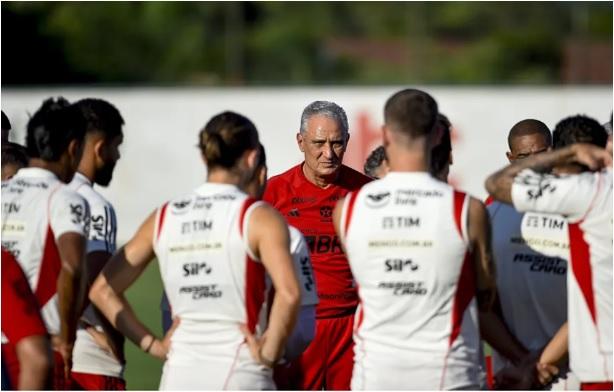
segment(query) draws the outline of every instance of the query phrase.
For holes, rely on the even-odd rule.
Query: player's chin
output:
[[[339,170],[341,166],[340,164],[334,163],[327,163],[325,164],[319,164],[318,166],[318,170],[321,175],[328,175],[333,174]]]

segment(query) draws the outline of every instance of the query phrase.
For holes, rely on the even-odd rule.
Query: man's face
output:
[[[331,175],[337,172],[340,168],[349,137],[342,130],[336,121],[326,116],[320,115],[313,115],[307,122],[307,126],[304,132],[297,135],[297,139],[300,150],[304,153],[305,159],[305,164],[317,177],[323,177]]]
[[[108,186],[112,178],[115,166],[120,157],[119,147],[123,141],[123,135],[119,135],[110,140],[104,140],[101,147],[97,152],[97,169],[95,175],[94,182],[102,186]]]
[[[519,136],[513,139],[510,150],[512,150],[506,154],[511,163],[516,160],[526,158],[532,155],[548,151],[550,147],[547,140],[543,135],[537,133],[527,135]]]

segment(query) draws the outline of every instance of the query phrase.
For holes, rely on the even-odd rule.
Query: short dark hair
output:
[[[256,127],[247,117],[234,112],[226,111],[211,118],[199,134],[199,145],[209,168],[216,167],[222,167],[228,169],[232,168],[243,153],[250,149],[257,149],[260,144]]]
[[[385,150],[383,146],[379,146],[370,153],[365,162],[364,167],[364,173],[369,176],[375,178],[376,176],[376,169],[381,166],[383,162],[387,159]]]
[[[96,132],[100,132],[104,134],[105,138],[110,139],[122,134],[122,127],[124,124],[124,120],[119,111],[115,106],[105,100],[94,98],[88,98],[77,101],[75,104],[81,112],[87,123],[86,133]]]
[[[607,143],[608,135],[604,127],[594,119],[584,115],[576,115],[561,120],[556,126],[553,135],[554,145],[554,149],[557,149],[578,143],[589,143],[601,147],[605,147]]]
[[[25,147],[15,143],[10,142],[2,146],[1,164],[3,168],[4,166],[10,164],[16,165],[20,167],[28,167],[28,156]]]
[[[31,158],[39,158],[48,161],[57,161],[67,149],[71,141],[76,140],[81,143],[85,135],[86,123],[80,111],[76,106],[72,105],[62,97],[56,99],[50,98],[44,101],[42,105],[30,119],[27,125],[26,145],[27,153]]]
[[[427,93],[416,89],[406,89],[398,92],[388,99],[385,105],[384,112],[385,123],[392,126],[396,130],[413,138],[423,137],[431,134],[437,120],[438,108],[436,101]]]
[[[10,130],[12,129],[11,124],[8,118],[4,112],[5,111],[1,111],[1,129],[4,130]]]
[[[512,151],[513,140],[517,137],[537,134],[541,134],[545,139],[549,147],[552,145],[552,135],[549,128],[542,122],[538,120],[534,119],[524,119],[515,124],[511,129],[508,135],[508,146]]]
[[[431,173],[435,175],[441,172],[449,162],[450,152],[452,151],[451,140],[451,124],[448,118],[443,114],[439,113],[438,116],[437,126],[442,129],[442,136],[439,144],[434,147],[431,152],[431,167],[430,169]]]
[[[258,159],[256,167],[258,168],[261,167],[266,166],[266,154],[264,146],[260,143],[258,149],[259,152]]]

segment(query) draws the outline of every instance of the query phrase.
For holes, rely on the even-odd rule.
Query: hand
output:
[[[110,344],[105,333],[99,331],[92,325],[84,323],[85,329],[92,337],[97,344],[101,348],[109,353],[113,353],[113,349]]]
[[[541,385],[546,385],[550,383],[554,377],[559,374],[559,370],[556,366],[549,364],[541,363],[537,363],[536,366],[537,376],[538,380]]]
[[[543,385],[539,382],[536,370],[537,362],[541,354],[541,350],[529,352],[515,365],[506,367],[498,372],[495,376],[495,389],[512,390],[525,390],[534,388]],[[555,371],[558,373],[558,368],[551,371]],[[546,376],[544,373],[544,379]]]
[[[148,353],[155,357],[164,361],[167,357],[171,344],[171,339],[175,331],[180,324],[180,320],[177,316],[176,318],[174,318],[171,326],[162,340],[155,338]]]
[[[253,334],[249,330],[246,325],[242,324],[240,328],[245,337],[246,343],[247,344],[253,359],[258,363],[263,365],[269,368],[273,368],[275,365],[275,361],[264,357],[262,354],[262,349],[264,344],[266,340],[266,333],[259,339]]]
[[[572,146],[574,154],[573,157],[574,162],[584,165],[595,171],[599,170],[607,166],[612,166],[612,155],[607,150],[590,144],[580,143]]]
[[[525,390],[530,389],[533,383],[533,378],[532,374],[522,367],[518,366],[508,366],[498,372],[495,376],[494,390]]]
[[[61,337],[57,336],[52,336],[52,344],[53,350],[58,352],[62,356],[64,364],[64,373],[66,378],[69,379],[72,367],[72,359],[73,343],[68,343],[64,341]]]

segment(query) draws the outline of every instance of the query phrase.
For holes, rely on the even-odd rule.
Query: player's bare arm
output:
[[[557,370],[563,363],[567,361],[568,355],[568,340],[569,336],[568,329],[568,322],[565,322],[543,350],[540,356],[537,366],[537,372],[540,383],[544,384],[544,385],[551,381],[552,375],[558,373],[558,371],[554,372],[553,370]]]
[[[152,240],[156,215],[154,211],[145,221],[134,236],[127,244],[114,254],[95,281],[89,293],[89,297],[93,304],[100,310],[113,326],[143,350],[151,355],[160,359],[165,359],[167,354],[171,336],[178,322],[177,319],[164,339],[159,339],[138,319],[131,306],[126,299],[124,293],[142,273],[154,256]]]
[[[49,343],[47,338],[43,336],[33,335],[22,339],[17,344],[15,349],[20,365],[19,379],[17,384],[18,390],[40,390],[49,389],[48,380],[49,371],[51,366],[51,360],[49,356]]]
[[[121,348],[122,342],[122,338],[118,331],[114,329],[109,321],[101,314],[100,310],[94,307],[94,311],[100,316],[99,319],[102,324],[103,332],[98,331],[94,326],[87,325],[86,329],[88,332],[101,347],[113,353],[116,358],[121,361],[125,359]],[[95,251],[87,254],[86,259],[86,281],[87,279],[86,293],[88,293],[94,282],[106,264],[110,259],[112,254],[105,251]],[[89,304],[89,298],[86,298],[83,309]]]
[[[604,149],[588,144],[575,144],[568,147],[539,154],[534,155],[528,158],[522,160],[518,160],[493,174],[487,179],[485,185],[487,190],[494,199],[510,204],[512,205],[511,190],[514,179],[520,172],[526,169],[531,169],[537,172],[545,172],[551,170],[554,166],[576,163],[584,165],[588,167],[592,170],[598,170],[604,167],[612,165],[612,156]]]
[[[300,290],[297,278],[294,271],[292,257],[289,251],[290,242],[287,224],[281,215],[269,205],[261,205],[254,210],[250,216],[249,221],[248,241],[250,247],[260,259],[271,278],[275,291],[268,327],[263,336],[260,340],[250,336],[249,331],[245,331],[252,354],[256,360],[267,366],[272,367],[282,355],[285,344],[295,325],[300,305]]]
[[[80,292],[81,279],[83,270],[83,261],[85,256],[86,240],[84,236],[78,233],[73,232],[69,232],[62,235],[58,238],[58,250],[61,260],[61,267],[57,283],[59,303],[59,309],[61,326],[59,339],[54,339],[56,347],[55,349],[61,353],[65,362],[66,371],[69,371],[71,367],[72,349],[76,336],[77,323],[85,293]]]

